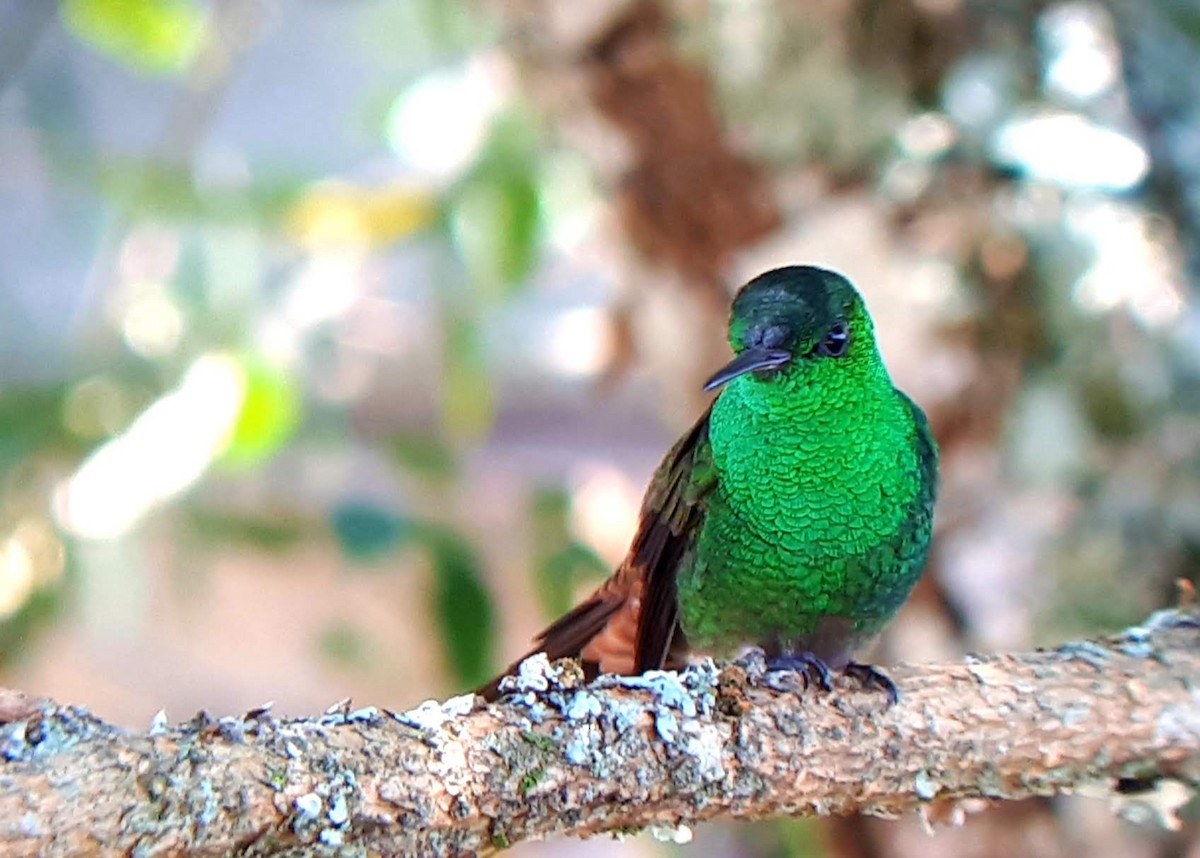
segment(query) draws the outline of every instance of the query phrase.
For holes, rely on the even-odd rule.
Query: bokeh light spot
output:
[[[431,72],[418,80],[394,101],[387,119],[386,135],[390,146],[406,165],[421,174],[437,181],[447,181],[459,176],[474,159],[484,144],[490,124],[508,98],[512,75],[506,61],[498,56],[477,56],[461,65]]]
[[[184,326],[182,315],[176,306],[161,292],[134,299],[124,311],[121,326],[123,338],[131,350],[147,358],[163,357],[173,352],[180,342]]]
[[[55,513],[61,525],[79,537],[98,539],[116,538],[129,530],[158,505],[185,491],[229,445],[242,408],[247,385],[244,369],[230,354],[212,353],[195,360],[177,387],[157,400],[135,419],[126,431],[96,449],[55,494]]]

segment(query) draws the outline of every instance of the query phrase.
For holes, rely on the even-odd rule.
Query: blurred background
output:
[[[877,654],[886,663],[1037,644],[1122,626],[1173,600],[1176,580],[1200,570],[1200,0],[1073,2],[934,0],[678,0],[566,3],[537,0],[0,0],[0,683],[82,705],[124,725],[144,727],[160,708],[175,722],[201,709],[232,715],[273,699],[277,714],[312,714],[342,698],[399,709],[470,687],[523,649],[534,632],[607,573],[627,548],[643,486],[662,454],[705,404],[699,384],[727,355],[723,329],[731,290],[768,266],[807,261],[844,270],[867,295],[893,376],[929,413],[942,448],[943,484],[932,567]],[[1137,804],[1118,819],[1100,800],[1063,798],[981,809],[962,827],[928,839],[918,818],[704,825],[690,846],[635,839],[526,845],[513,854],[902,858],[906,856],[1200,856],[1195,808],[1170,832]]]

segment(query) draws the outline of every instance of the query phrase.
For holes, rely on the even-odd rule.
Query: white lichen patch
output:
[[[1155,612],[1143,623],[1143,628],[1153,631],[1169,630],[1177,627],[1190,625],[1194,628],[1197,623],[1196,611],[1186,612],[1173,608],[1167,608]]]
[[[394,718],[402,723],[427,731],[435,731],[452,719],[466,715],[472,711],[474,704],[474,694],[467,694],[454,697],[442,702],[430,699],[423,702],[413,709],[398,713],[392,713]]]
[[[456,740],[447,742],[441,746],[441,753],[437,768],[437,773],[444,787],[446,793],[451,796],[457,796],[463,793],[469,785],[470,779],[470,773],[467,768],[466,748],[462,742]]]
[[[500,694],[530,692],[543,692],[548,690],[552,684],[559,684],[561,679],[561,671],[553,666],[544,652],[538,652],[530,656],[520,663],[515,674],[503,678],[499,685]]]
[[[646,829],[654,839],[661,842],[679,845],[685,845],[693,841],[693,830],[688,826],[683,824],[673,825],[662,823],[657,823],[651,825]]]
[[[622,700],[606,704],[606,712],[611,718],[613,724],[619,732],[624,733],[639,723],[646,711],[636,700]]]
[[[935,779],[927,771],[923,770],[918,772],[914,779],[913,786],[914,791],[918,797],[925,801],[929,801],[937,795],[939,788]]]
[[[168,725],[167,715],[165,709],[159,709],[152,718],[149,729],[149,735],[152,736],[162,735],[167,731]]]
[[[564,717],[569,721],[578,721],[597,716],[603,711],[603,707],[597,696],[585,690],[581,690],[572,695],[563,710]]]
[[[1112,656],[1108,649],[1092,641],[1079,641],[1066,643],[1058,647],[1056,652],[1068,659],[1080,661],[1090,665],[1097,670],[1104,670]]]
[[[611,675],[603,677],[595,683],[595,687],[615,687],[645,690],[653,694],[662,705],[679,710],[687,717],[694,717],[697,713],[696,702],[692,694],[682,680],[680,674],[674,671],[651,670],[636,676],[623,676]]]
[[[675,741],[679,733],[679,725],[678,720],[673,711],[664,709],[656,712],[655,719],[656,732],[664,742],[671,743]]]
[[[206,779],[199,784],[199,796],[203,801],[203,805],[197,814],[197,821],[202,825],[209,825],[218,817],[219,807],[217,797],[210,781]]]
[[[314,818],[320,815],[323,803],[321,798],[316,792],[309,792],[295,799],[294,803],[297,810],[302,816]]]
[[[42,829],[41,824],[37,816],[33,811],[27,810],[23,814],[19,823],[18,830],[21,836],[30,838],[42,836]]]
[[[1159,716],[1156,726],[1159,740],[1171,744],[1194,744],[1200,740],[1200,689],[1193,689],[1190,695],[1191,699],[1189,703],[1167,705]]]
[[[568,763],[578,766],[589,765],[599,748],[600,740],[600,733],[594,724],[586,723],[579,726],[564,747],[564,756]]]
[[[333,798],[328,816],[330,823],[339,827],[345,825],[349,819],[349,808],[344,795],[338,794]]]
[[[346,714],[344,721],[352,723],[374,723],[381,717],[379,709],[374,706],[367,706],[352,711]],[[461,699],[453,697],[451,701],[447,701],[447,705],[454,701]],[[464,695],[462,696],[473,697],[473,695]],[[471,711],[468,707],[467,712]]]
[[[443,710],[452,716],[463,716],[468,714],[474,709],[475,695],[472,693],[468,693],[449,698],[442,705]]]
[[[710,783],[721,779],[726,775],[722,760],[724,745],[720,732],[714,725],[689,722],[683,726],[682,731],[687,737],[684,747],[685,752],[695,760],[698,774],[703,782]]]
[[[326,708],[323,713],[325,715],[333,715],[349,711],[353,699],[349,697],[345,697]]]

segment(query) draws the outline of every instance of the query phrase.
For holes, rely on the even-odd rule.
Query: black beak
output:
[[[712,376],[704,385],[704,391],[711,391],[745,373],[780,368],[792,360],[792,353],[783,349],[759,347],[748,347]]]

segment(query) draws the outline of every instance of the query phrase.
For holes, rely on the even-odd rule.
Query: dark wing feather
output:
[[[643,502],[637,534],[623,563],[591,596],[545,629],[536,639],[536,647],[477,692],[489,700],[497,697],[499,679],[514,672],[522,659],[537,652],[545,652],[551,660],[568,657],[580,657],[587,672],[639,673],[650,669],[681,666],[687,647],[679,627],[676,579],[680,565],[690,554],[703,521],[705,496],[716,482],[708,436],[709,411],[669,451],[655,473]]]
[[[638,531],[626,563],[638,571],[642,583],[642,603],[638,619],[634,666],[634,673],[659,668],[681,659],[686,648],[678,618],[677,578],[681,565],[694,549],[704,518],[703,499],[716,483],[708,435],[710,410],[706,412],[667,455],[657,471],[645,498]]]

